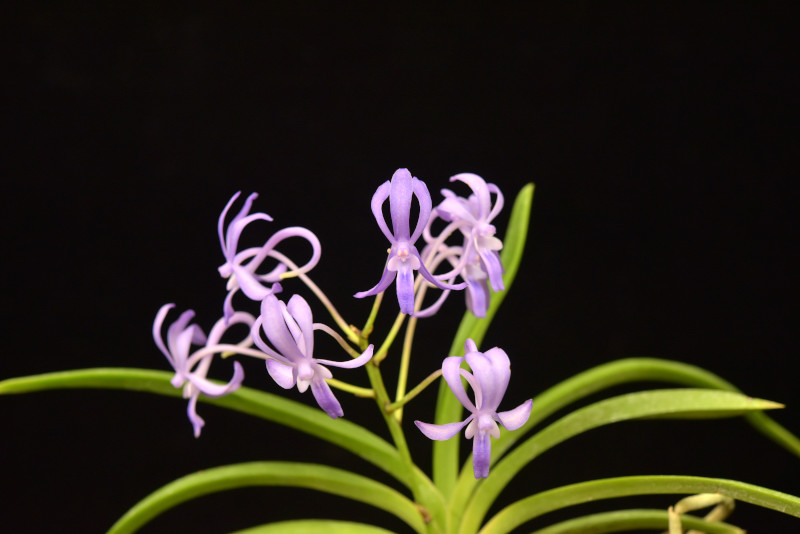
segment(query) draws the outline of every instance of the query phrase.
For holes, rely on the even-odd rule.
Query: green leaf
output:
[[[642,509],[629,509],[588,515],[564,521],[533,532],[532,534],[601,534],[639,529],[658,529],[663,530],[668,528],[668,510]],[[695,529],[710,534],[744,534],[745,531],[733,525],[724,522],[714,521],[708,521],[689,515],[681,515],[682,526],[686,529]]]
[[[461,510],[464,498],[472,493],[472,497],[465,508],[461,532],[475,532],[489,508],[499,494],[522,468],[539,455],[563,441],[588,430],[611,423],[635,419],[659,417],[664,418],[684,418],[689,417],[714,418],[738,415],[747,411],[780,408],[779,404],[759,399],[755,399],[733,392],[705,389],[674,389],[639,392],[623,395],[598,402],[575,411],[558,420],[522,443],[491,469],[490,476],[482,481],[473,492],[476,482],[474,478],[462,476],[459,480],[452,504],[454,511]]]
[[[653,358],[626,358],[603,364],[580,373],[548,389],[534,398],[531,416],[525,425],[516,431],[503,433],[492,445],[493,458],[498,458],[540,422],[565,406],[599,391],[624,383],[640,381],[654,381],[678,384],[686,386],[717,389],[742,393],[739,389],[718,376],[697,366],[668,360]],[[762,433],[797,456],[800,456],[800,440],[764,413],[760,412],[749,412],[743,416],[753,426]],[[472,469],[466,464],[464,469]]]
[[[418,509],[412,501],[392,488],[366,477],[344,470],[322,465],[292,462],[251,462],[209,469],[177,479],[157,490],[138,503],[112,526],[107,534],[125,534],[134,532],[158,515],[184,502],[205,495],[225,490],[256,486],[277,486],[306,488],[337,495],[375,506],[396,516],[417,532],[425,532],[425,525]],[[308,505],[313,508],[313,501]]]
[[[746,502],[800,518],[800,498],[795,496],[757,486],[736,481],[712,478],[683,476],[634,476],[595,480],[561,487],[539,493],[518,501],[506,507],[499,512],[480,530],[480,534],[506,534],[528,521],[546,513],[583,503],[612,498],[639,495],[674,494],[690,495],[701,493],[718,493],[731,497],[737,501]]]
[[[464,315],[450,350],[450,355],[463,355],[465,341],[471,337],[479,347],[494,316],[509,290],[517,273],[523,254],[528,230],[534,190],[534,184],[527,184],[516,197],[505,236],[501,259],[505,271],[503,279],[506,290],[492,294],[490,305],[485,318],[478,318],[468,311]],[[450,495],[453,489],[458,471],[459,440],[454,439],[446,441],[433,441],[433,476],[435,484],[446,498]],[[461,420],[462,407],[447,386],[445,382],[441,380],[436,407],[435,424],[442,424]]]
[[[410,476],[396,449],[375,434],[356,424],[344,419],[331,419],[322,411],[285,398],[243,387],[229,395],[218,398],[198,397],[201,401],[259,417],[309,434],[337,445],[363,458],[384,470],[406,485],[410,484]],[[52,373],[9,379],[0,382],[0,394],[13,394],[65,388],[96,388],[141,391],[175,397],[181,397],[181,391],[170,384],[172,373],[144,369],[122,368],[96,368]]]
[[[329,534],[393,534],[392,532],[379,527],[362,523],[335,520],[315,519],[308,520],[297,520],[277,522],[237,531],[230,534],[318,534],[322,533]]]

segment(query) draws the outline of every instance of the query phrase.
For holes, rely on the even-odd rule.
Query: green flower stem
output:
[[[332,419],[320,410],[289,399],[244,387],[230,394],[219,398],[198,397],[202,402],[219,406],[251,415],[289,427],[332,443],[351,452],[384,470],[409,488],[415,483],[405,461],[394,447],[381,438],[355,423],[342,419]],[[114,389],[149,392],[172,397],[181,397],[183,390],[174,388],[169,382],[174,374],[162,371],[126,368],[96,368],[52,373],[9,379],[0,382],[0,395],[26,393],[45,390],[85,388]]]
[[[323,331],[329,335],[334,338],[341,347],[354,359],[359,357],[361,353],[357,351],[341,336],[334,330],[325,324],[319,323],[314,324],[314,328]]]
[[[377,398],[373,389],[355,386],[339,380],[331,378],[325,381],[332,387],[352,394],[357,397],[364,398]]]
[[[668,526],[668,514],[666,510],[644,509],[629,509],[588,515],[568,520],[537,530],[531,534],[601,534],[642,529],[658,529],[665,530]],[[682,526],[686,529],[694,529],[710,534],[745,534],[744,530],[728,523],[713,521],[708,521],[689,515],[681,515]]]
[[[405,330],[403,346],[402,350],[395,399],[395,406],[405,396],[405,392],[407,385],[407,381],[414,335],[418,319],[412,316],[409,320]],[[401,406],[411,399],[409,399],[394,408],[386,408],[393,412],[395,417],[398,421],[402,422],[402,410]]]
[[[492,295],[490,304],[485,318],[477,318],[469,312],[465,313],[451,347],[449,355],[463,355],[463,349],[466,339],[471,338],[480,347],[484,336],[493,318],[513,283],[523,254],[528,230],[534,191],[534,184],[527,184],[517,195],[511,213],[504,241],[504,247],[501,254],[501,260],[505,270],[503,280],[506,289]],[[433,478],[436,485],[445,497],[449,497],[454,488],[459,470],[459,440],[452,439],[445,441],[434,441],[432,445],[433,449]],[[462,420],[462,407],[443,380],[439,387],[434,424],[444,424]]]
[[[330,534],[393,534],[392,532],[376,526],[356,522],[322,519],[304,519],[302,520],[294,520],[271,523],[237,531],[230,534],[317,534],[321,533]]]
[[[474,478],[463,477],[459,479],[451,504],[451,514],[456,517],[460,510],[465,510],[460,530],[462,534],[476,532],[486,513],[499,494],[520,471],[535,458],[556,445],[574,436],[594,428],[612,423],[641,418],[714,418],[735,416],[749,410],[761,410],[781,407],[781,405],[732,392],[704,389],[675,389],[649,391],[627,394],[598,402],[570,413],[523,442],[492,468],[490,477],[478,484]],[[472,493],[468,504],[464,501]]]
[[[415,504],[395,490],[371,479],[348,471],[323,465],[293,462],[251,462],[208,469],[178,479],[157,490],[135,505],[109,529],[108,534],[126,534],[134,532],[158,515],[186,501],[220,491],[252,486],[275,486],[307,488],[337,495],[369,504],[391,513],[406,523],[417,533],[425,533],[427,529]]]
[[[372,360],[376,364],[378,364],[386,358],[388,351],[397,335],[406,317],[404,313],[399,313],[384,341],[379,349],[375,354]]]
[[[800,498],[788,494],[741,482],[714,478],[683,476],[662,476],[652,475],[613,478],[590,481],[561,487],[539,493],[518,501],[506,507],[499,512],[480,530],[478,534],[504,534],[509,532],[530,520],[549,512],[579,504],[612,498],[638,495],[711,493],[718,492],[739,501],[753,504],[800,518]]]
[[[374,324],[384,296],[384,292],[380,292],[375,297],[370,313],[366,322],[361,331],[361,336],[363,343],[362,350],[366,348],[368,338],[371,334],[374,327]]]
[[[390,413],[409,402],[443,374],[440,368],[432,373],[421,382],[401,399],[389,405],[386,409]]]
[[[273,250],[269,254],[274,257],[291,268],[293,270],[281,275],[281,279],[297,276],[315,295],[326,308],[343,333],[355,344],[359,343],[360,337],[338,311],[324,292],[304,273],[297,273],[299,267],[284,255],[277,251]]]
[[[367,371],[372,387],[376,395],[376,402],[392,437],[396,448],[400,455],[410,476],[411,482],[410,488],[416,501],[423,508],[422,512],[433,532],[446,532],[445,526],[442,522],[446,520],[444,500],[432,483],[413,462],[401,425],[387,409],[391,403],[378,366],[373,360],[364,366]]]

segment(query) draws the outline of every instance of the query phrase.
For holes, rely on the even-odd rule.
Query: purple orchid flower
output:
[[[330,417],[335,418],[344,415],[341,406],[325,380],[332,378],[332,374],[324,365],[346,368],[354,368],[364,365],[371,359],[373,352],[372,344],[360,356],[349,361],[341,362],[313,358],[313,337],[315,329],[324,329],[324,325],[314,325],[310,306],[300,295],[294,295],[286,305],[274,295],[268,295],[262,302],[261,309],[262,313],[252,326],[251,333],[254,342],[269,358],[266,363],[268,372],[278,385],[288,390],[296,384],[299,392],[304,392],[309,386],[318,404]],[[259,335],[262,327],[274,349],[265,343]]]
[[[218,235],[226,262],[218,269],[221,276],[228,279],[227,288],[228,292],[224,304],[224,314],[226,319],[230,319],[234,312],[232,301],[234,294],[240,289],[249,299],[260,302],[268,295],[280,292],[282,287],[277,282],[283,278],[308,272],[318,263],[321,253],[321,246],[317,237],[310,231],[301,227],[291,227],[280,230],[270,237],[263,246],[250,248],[237,252],[239,239],[245,227],[256,220],[272,221],[271,217],[264,213],[249,214],[254,200],[259,196],[256,192],[249,195],[240,211],[231,221],[225,230],[225,220],[229,211],[241,192],[237,192],[228,202],[218,220]],[[312,245],[312,257],[304,266],[296,267],[284,256],[275,249],[281,241],[291,237],[302,237]],[[269,272],[261,275],[256,272],[268,256],[276,259],[279,263]],[[289,266],[294,270],[288,271]]]
[[[430,273],[424,264],[414,244],[422,233],[430,217],[432,206],[431,198],[425,183],[412,176],[407,169],[401,168],[394,173],[391,180],[379,186],[372,198],[371,207],[374,216],[381,230],[391,244],[389,253],[381,279],[372,289],[355,294],[356,299],[375,295],[385,290],[397,278],[396,290],[401,312],[409,315],[414,313],[414,276],[413,271],[418,270],[427,281],[441,289],[461,290],[467,284],[450,284],[440,281]],[[419,203],[419,216],[412,234],[410,228],[412,195],[416,197]],[[393,232],[390,232],[383,215],[382,205],[389,198]]]
[[[451,182],[458,180],[467,184],[474,193],[467,198],[460,197],[448,189],[441,190],[445,198],[435,209],[435,213],[444,220],[452,223],[455,222],[465,238],[462,257],[463,261],[458,269],[471,262],[479,260],[483,271],[487,274],[493,290],[500,291],[504,289],[502,276],[504,272],[498,252],[502,247],[502,242],[495,237],[496,229],[490,222],[499,214],[503,206],[503,195],[495,184],[487,184],[480,176],[469,173],[461,173],[450,178]],[[496,195],[495,204],[491,205],[491,193]]]
[[[452,438],[467,424],[465,434],[468,439],[473,439],[473,468],[475,478],[484,478],[488,476],[491,459],[491,448],[490,437],[497,438],[501,435],[497,422],[509,431],[518,429],[527,421],[531,413],[532,403],[530,399],[519,406],[509,411],[497,412],[498,407],[507,388],[510,376],[510,363],[507,354],[502,350],[496,347],[482,353],[477,351],[477,346],[471,338],[465,342],[465,357],[449,357],[444,360],[442,368],[443,377],[458,400],[471,414],[462,422],[439,425],[414,421],[425,436],[434,440],[446,440]],[[474,392],[475,404],[470,400],[461,381],[462,376]],[[465,359],[473,372],[471,373],[460,367]]]
[[[194,436],[198,438],[205,421],[196,413],[196,404],[200,393],[210,397],[219,397],[235,391],[241,385],[244,375],[241,365],[234,361],[234,375],[227,384],[217,384],[206,378],[214,354],[228,351],[243,352],[250,343],[249,338],[237,345],[224,345],[219,342],[228,328],[236,324],[242,323],[250,327],[256,319],[251,315],[243,312],[234,313],[228,322],[221,318],[213,327],[208,336],[195,324],[189,324],[194,316],[194,310],[188,310],[181,314],[177,320],[168,327],[166,343],[162,337],[162,327],[168,313],[175,304],[166,304],[158,311],[153,326],[153,337],[157,346],[166,357],[176,372],[170,383],[177,388],[183,387],[183,397],[189,399],[187,412],[194,429]],[[192,345],[203,345],[203,348],[190,355],[190,350]]]

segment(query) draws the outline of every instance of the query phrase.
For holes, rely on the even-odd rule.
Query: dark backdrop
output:
[[[91,366],[133,366],[169,369],[150,339],[151,320],[162,302],[194,308],[206,329],[220,314],[225,285],[215,272],[222,259],[216,239],[216,217],[233,191],[261,192],[256,207],[276,218],[270,229],[304,224],[324,242],[323,258],[314,275],[351,321],[361,323],[370,305],[349,296],[378,282],[386,245],[368,210],[371,194],[399,166],[426,180],[436,200],[449,175],[472,171],[501,186],[509,201],[530,180],[537,185],[529,244],[514,288],[484,343],[508,351],[515,367],[505,406],[509,407],[590,366],[627,356],[649,355],[696,363],[727,378],[750,394],[788,404],[775,418],[800,432],[800,405],[794,361],[797,356],[797,113],[796,13],[789,3],[707,3],[681,6],[592,3],[533,5],[439,3],[432,6],[350,4],[338,7],[304,2],[291,7],[250,3],[68,7],[58,4],[3,8],[3,195],[2,377]],[[321,441],[201,404],[207,425],[200,439],[193,439],[183,401],[126,392],[60,391],[2,399],[2,530],[10,532],[100,532],[145,494],[180,475],[224,463],[262,459],[310,460],[377,471]],[[631,422],[573,439],[531,465],[506,497],[596,477],[649,473],[694,474],[739,479],[800,495],[798,460],[761,437],[740,420],[704,422]],[[301,490],[251,489],[202,499],[168,513],[144,532],[223,531],[299,515],[384,521],[385,513]],[[457,296],[438,317],[420,324],[412,382],[434,369],[446,354],[462,306]],[[742,504],[732,519],[753,532],[797,530],[798,522]],[[369,403],[340,395],[347,416],[360,423],[374,419]],[[258,364],[247,366],[247,385],[277,391]],[[406,411],[409,418],[429,419],[431,394]],[[428,443],[409,428],[415,454],[427,468]],[[385,330],[397,306],[390,298],[378,326]],[[666,496],[637,502],[663,508],[675,500]]]

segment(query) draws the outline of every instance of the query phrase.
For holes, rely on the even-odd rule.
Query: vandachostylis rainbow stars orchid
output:
[[[234,375],[226,385],[220,385],[207,379],[207,374],[215,353],[220,353],[231,348],[220,346],[221,339],[228,328],[241,322],[249,327],[256,321],[251,315],[243,312],[234,313],[228,321],[220,319],[212,328],[207,338],[199,326],[190,323],[195,314],[193,310],[184,311],[167,329],[167,339],[165,344],[162,335],[163,324],[169,311],[174,308],[174,304],[166,304],[158,311],[153,327],[153,337],[156,344],[175,370],[175,374],[171,382],[174,387],[179,388],[183,386],[183,397],[189,399],[188,416],[193,426],[195,437],[199,437],[204,421],[196,412],[196,404],[200,393],[212,397],[223,396],[238,389],[245,375],[239,362],[233,361]],[[239,350],[245,349],[252,343],[247,339],[234,349]],[[189,355],[192,344],[205,346],[203,350],[199,350]]]
[[[238,251],[238,245],[241,234],[248,225],[257,220],[272,221],[271,217],[264,213],[249,213],[254,201],[258,196],[257,192],[249,195],[239,213],[233,218],[225,230],[225,220],[230,209],[241,193],[237,192],[228,202],[218,220],[218,236],[226,262],[218,268],[221,277],[228,279],[228,293],[223,306],[226,320],[234,314],[233,298],[239,288],[251,300],[260,301],[270,294],[280,292],[281,288],[278,282],[283,278],[309,272],[318,263],[321,253],[321,245],[315,234],[302,227],[291,227],[280,230],[267,239],[263,246]],[[300,237],[306,239],[312,247],[312,256],[305,265],[289,271],[285,262],[286,258],[275,250],[280,242],[291,237]],[[257,271],[269,256],[279,261],[270,272],[258,275]]]
[[[347,361],[336,361],[314,358],[314,329],[324,329],[323,325],[314,325],[310,306],[300,295],[295,295],[285,304],[273,295],[268,295],[261,303],[262,314],[254,323],[252,329],[252,337],[257,347],[270,357],[266,362],[268,372],[278,385],[288,390],[296,385],[300,392],[304,392],[310,386],[313,395],[320,407],[332,418],[342,417],[343,413],[341,406],[325,380],[332,378],[332,374],[324,365],[352,369],[366,364],[373,355],[372,344],[357,358]],[[275,349],[265,343],[259,334],[262,328]]]
[[[478,317],[485,317],[491,298],[488,281],[495,292],[505,290],[502,278],[503,270],[499,255],[503,245],[501,240],[496,237],[496,229],[492,222],[501,211],[504,203],[503,195],[496,185],[487,183],[480,176],[470,173],[461,173],[450,178],[450,182],[459,181],[466,183],[473,193],[467,198],[457,196],[452,190],[442,189],[443,201],[433,209],[429,222],[422,235],[427,243],[421,255],[428,261],[434,261],[438,257],[446,259],[453,269],[437,276],[450,281],[459,276],[468,284],[465,294],[467,308]],[[432,227],[438,217],[447,222],[447,226],[435,238],[432,234]],[[444,243],[457,229],[463,237],[459,245],[449,246]],[[445,291],[443,298],[418,316],[437,311],[449,291]],[[494,205],[490,197],[495,194]]]
[[[396,277],[396,290],[401,312],[410,315],[414,313],[414,271],[418,270],[429,283],[441,289],[457,290],[465,288],[466,284],[451,284],[443,282],[429,272],[415,245],[430,218],[432,202],[426,184],[412,175],[407,169],[398,169],[393,175],[391,180],[384,183],[376,191],[372,199],[371,206],[373,214],[379,227],[391,244],[381,279],[372,289],[354,294],[356,298],[362,298],[384,292]],[[418,219],[413,232],[409,232],[412,203],[412,195],[417,198],[419,205]],[[381,208],[388,197],[390,204],[390,212],[393,231],[389,231]]]
[[[254,247],[239,249],[243,231],[253,232],[257,221],[272,221],[266,213],[251,213],[257,194],[250,194],[229,222],[227,217],[241,193],[233,194],[217,220],[217,231],[225,262],[218,271],[228,281],[222,314],[206,336],[189,310],[164,327],[173,304],[162,305],[153,322],[153,340],[173,368],[173,373],[131,369],[97,369],[0,381],[0,394],[51,388],[64,383],[71,387],[118,387],[162,393],[180,391],[188,400],[187,415],[197,438],[206,423],[197,413],[197,401],[208,401],[302,431],[345,449],[386,472],[395,482],[384,483],[339,467],[299,462],[251,462],[203,470],[178,480],[151,494],[110,527],[109,534],[132,533],[159,513],[191,497],[223,488],[283,484],[332,493],[379,507],[419,534],[506,534],[541,512],[541,493],[519,500],[486,518],[502,489],[541,452],[580,432],[605,424],[636,418],[707,414],[708,418],[751,412],[755,427],[800,457],[800,440],[759,411],[780,406],[734,392],[687,388],[630,393],[584,406],[515,445],[535,424],[591,392],[640,378],[685,384],[727,384],[708,372],[678,362],[640,358],[608,363],[587,371],[510,410],[499,411],[511,377],[511,359],[502,348],[478,349],[485,331],[517,272],[526,236],[533,186],[526,186],[516,198],[503,243],[494,222],[503,206],[501,189],[473,173],[460,173],[449,179],[469,186],[469,196],[442,189],[443,200],[434,207],[426,184],[400,168],[372,195],[371,212],[391,246],[379,284],[355,297],[375,296],[367,319],[360,328],[344,318],[329,296],[311,279],[311,272],[321,261],[321,243],[311,230],[300,227],[283,228]],[[602,495],[681,491],[701,493],[702,503],[728,502],[729,495],[800,516],[800,498],[728,480],[680,476],[677,482],[656,477],[625,477],[581,483],[546,495],[548,509],[560,509],[597,496],[585,486],[593,484]],[[464,346],[464,356],[444,354],[427,343],[414,343],[415,334],[430,322],[417,320],[441,313],[450,291],[465,289],[467,313],[456,334],[453,352]],[[407,440],[404,414],[421,408],[411,402],[431,384],[440,384],[433,422],[414,411],[416,429],[433,441],[432,475],[417,467]],[[243,357],[264,360],[270,380],[256,382],[271,389],[310,389],[320,410],[293,399],[244,387]],[[361,398],[376,405],[391,442],[344,418],[343,404]],[[642,519],[639,510],[623,511],[625,525],[655,519],[672,534],[681,533],[679,514],[665,509]],[[347,356],[343,360],[316,358],[314,334],[318,329],[331,336]],[[298,237],[311,245],[311,259],[297,263],[276,248],[289,237]],[[400,311],[388,325],[381,313],[382,294],[395,281]],[[366,387],[334,379],[329,367],[360,369],[370,384]],[[304,287],[323,305],[338,329],[313,319],[311,304],[297,291]],[[214,359],[232,358],[233,377],[221,384],[208,376]],[[463,430],[472,443],[472,466],[459,467],[459,440],[450,440]],[[339,530],[361,534],[387,532],[362,523],[333,521]],[[607,531],[609,517],[599,514],[579,518],[587,530]],[[389,394],[383,372],[392,357],[398,359],[395,395]],[[301,520],[276,525],[280,528],[317,532],[329,527]],[[431,373],[414,388],[405,387],[412,364]],[[423,306],[427,290],[442,290],[433,303]],[[419,214],[411,231],[412,199],[417,198]],[[222,339],[244,330],[245,337],[232,344]],[[717,521],[695,518],[700,527],[723,525]],[[392,225],[391,232],[382,211],[387,198]],[[562,532],[573,526],[563,523],[547,531]],[[426,242],[420,254],[415,245],[421,237]],[[274,521],[274,506],[264,512]],[[500,459],[493,468],[492,448]],[[641,479],[635,492],[631,478]],[[371,338],[385,332],[379,344]],[[335,396],[334,389],[353,397]],[[245,297],[233,304],[237,292]],[[685,500],[676,507],[686,512]]]
[[[228,212],[239,196],[238,191],[227,203],[218,220],[218,235],[226,261],[218,270],[228,281],[223,317],[217,326],[244,322],[252,328],[246,345],[254,344],[261,354],[254,354],[255,349],[235,350],[231,352],[265,359],[268,373],[279,386],[286,389],[296,386],[301,393],[310,388],[319,406],[332,418],[342,417],[343,410],[328,382],[333,376],[326,366],[353,368],[365,365],[373,356],[373,345],[368,346],[348,362],[314,358],[314,330],[320,329],[336,337],[341,345],[345,341],[328,326],[313,322],[311,308],[302,296],[295,294],[285,303],[275,295],[283,290],[278,281],[290,274],[299,275],[309,272],[319,261],[321,252],[319,241],[311,231],[298,227],[280,230],[260,246],[237,251],[239,239],[246,226],[257,220],[273,221],[264,213],[250,213],[257,194],[250,194],[237,214],[224,228]],[[372,195],[371,209],[379,227],[392,244],[381,280],[373,289],[356,294],[357,298],[376,295],[386,289],[396,277],[398,300],[402,314],[412,315],[415,311],[414,270],[429,284],[446,292],[433,305],[418,315],[428,317],[438,310],[450,290],[468,287],[467,303],[483,314],[489,301],[487,277],[496,289],[502,288],[502,268],[497,252],[502,245],[491,222],[502,208],[503,198],[497,187],[474,174],[459,174],[450,179],[467,183],[474,193],[468,198],[459,197],[449,190],[442,191],[445,198],[433,213],[450,224],[435,239],[430,232],[432,202],[426,185],[406,169],[400,169]],[[460,402],[473,413],[462,423],[445,426],[457,430],[468,424],[467,437],[474,438],[476,477],[487,477],[490,460],[489,435],[499,435],[495,419],[502,422],[507,429],[517,428],[515,416],[519,411],[496,413],[497,407],[508,384],[509,373],[508,358],[500,349],[493,349],[484,354],[478,353],[474,341],[468,340],[469,361],[478,365],[482,357],[492,364],[480,367],[476,377],[462,370],[476,394],[476,405],[472,405],[462,390],[452,389],[459,371],[453,371],[454,357],[447,358],[442,368],[445,379]],[[210,387],[205,375],[214,353],[206,349],[196,375],[190,375],[183,369],[180,376],[202,376],[205,389],[194,386],[190,390],[190,417],[198,433],[202,422],[193,410],[199,393],[207,390],[212,395],[229,393],[237,388],[242,378],[239,363],[234,361],[237,381],[223,389]],[[300,268],[274,249],[282,239],[297,236],[305,238],[313,247],[312,258]],[[233,309],[232,297],[239,288],[250,299],[260,303],[260,315],[256,318]],[[432,270],[446,260],[454,267],[449,273],[435,277],[426,266],[414,244],[424,232],[428,244],[425,257]],[[433,439],[445,439],[437,426],[416,422],[425,434]],[[272,271],[262,275],[255,273],[268,256],[279,261]],[[413,196],[419,201],[419,216],[413,232],[409,229]],[[444,241],[457,229],[465,236],[461,246],[447,246]],[[196,343],[202,343],[199,327],[186,328],[181,341],[193,335]],[[176,329],[184,328],[192,316],[184,314],[169,332],[172,340]],[[389,198],[392,233],[383,217],[382,206]],[[458,284],[442,282],[444,276],[451,280],[460,275],[466,282]],[[167,310],[163,307],[156,320],[159,329]],[[492,192],[497,197],[493,207],[490,201]],[[184,342],[176,349],[189,351]],[[262,339],[262,331],[271,344]]]
[[[512,410],[500,412],[497,411],[508,386],[510,375],[510,360],[504,351],[496,347],[483,353],[478,351],[475,342],[469,338],[465,344],[465,357],[452,356],[445,359],[442,366],[442,375],[450,389],[462,405],[471,414],[462,422],[439,425],[414,421],[418,428],[429,438],[435,440],[447,440],[455,436],[466,425],[466,439],[473,439],[473,468],[475,478],[488,478],[491,459],[491,448],[490,437],[500,438],[499,422],[508,431],[519,429],[528,419],[532,408],[532,400],[528,400]],[[475,403],[470,400],[462,384],[463,377],[474,392]],[[473,372],[471,373],[460,367],[465,360]]]

